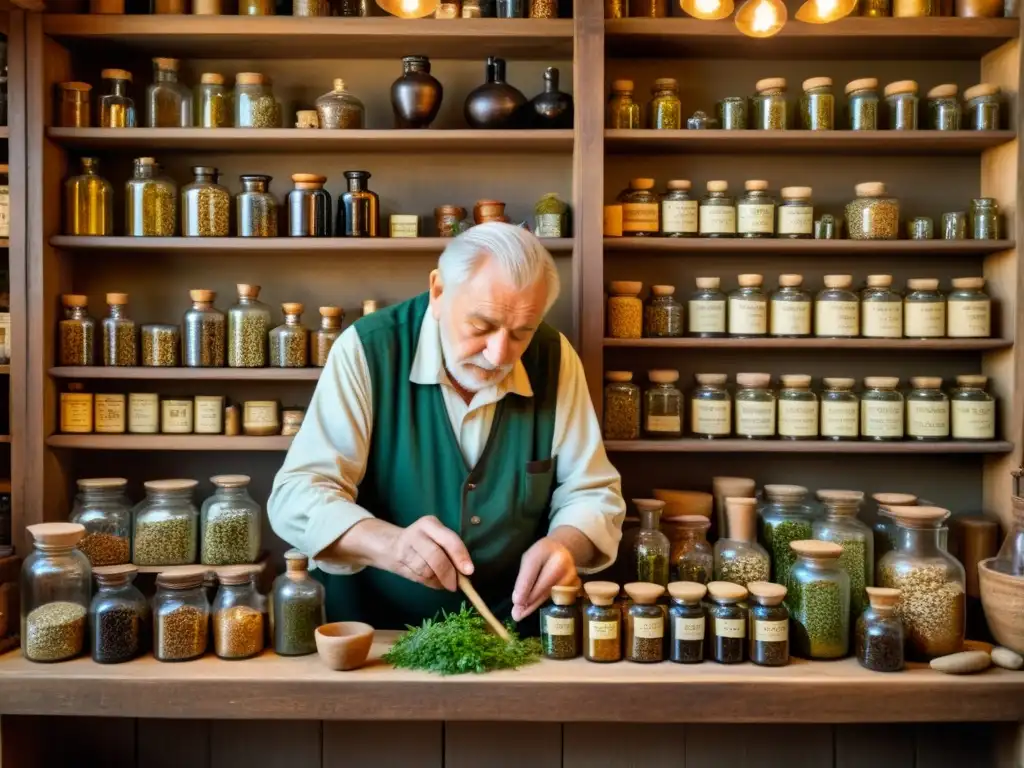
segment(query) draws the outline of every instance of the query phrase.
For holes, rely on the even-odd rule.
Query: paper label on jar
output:
[[[984,402],[952,401],[952,438],[957,439],[983,439],[991,440],[995,438],[995,401]]]
[[[779,399],[778,429],[780,436],[795,437],[812,437],[818,435],[818,427],[819,405],[817,401],[794,401]]]
[[[770,334],[776,336],[809,336],[811,332],[811,302],[807,302],[772,300],[770,318]]]
[[[191,433],[193,429],[193,401],[164,401],[162,409],[162,431],[166,433]]]
[[[613,640],[618,638],[619,621],[590,621],[588,635],[591,641],[596,640]]]
[[[743,436],[773,436],[775,432],[776,405],[774,400],[770,402],[756,402],[741,400],[736,400],[736,434]]]
[[[948,401],[935,402],[907,400],[907,428],[909,436],[920,437],[948,437],[950,433],[950,413]]]
[[[746,630],[747,622],[742,619],[728,619],[714,618],[714,630],[716,636],[728,638],[742,638],[746,637]]]
[[[767,331],[767,302],[735,298],[729,298],[728,330],[731,335],[765,335]]]
[[[699,399],[692,399],[692,412],[691,431],[696,434],[709,435],[729,435],[731,430],[731,414],[729,401],[710,401]]]
[[[657,232],[659,228],[659,207],[657,203],[624,203],[623,207],[623,232]]]
[[[92,431],[93,425],[93,399],[91,394],[61,393],[61,401],[60,427],[62,432],[88,433]]]
[[[903,334],[903,302],[864,301],[862,309],[862,336],[872,338],[901,338]]]
[[[685,641],[702,641],[705,636],[705,619],[702,615],[701,617],[689,618],[678,617],[674,618],[675,639]]]
[[[991,301],[949,301],[947,309],[948,313],[948,336],[952,338],[988,338],[991,334]]]
[[[692,300],[688,302],[689,314],[689,332],[694,333],[726,333],[726,301],[706,301]]]
[[[95,431],[99,433],[125,433],[125,395],[106,395],[98,394],[94,396],[95,406]]]
[[[557,617],[545,616],[545,630],[548,635],[566,636],[570,636],[575,634],[574,618]]]
[[[736,207],[728,206],[702,205],[699,209],[699,234],[736,234]]]
[[[788,640],[789,620],[771,621],[762,621],[754,620],[754,640],[758,642],[784,642]]]
[[[818,337],[854,337],[858,335],[859,329],[859,302],[829,301],[815,301],[815,332]]]
[[[781,206],[778,210],[778,235],[809,235],[813,233],[813,208],[809,206]]]
[[[132,433],[156,433],[159,428],[159,401],[156,395],[140,394],[129,394],[128,431]]]
[[[771,204],[745,204],[738,206],[738,233],[743,234],[747,233],[770,234],[774,232],[774,223],[775,207]]]
[[[223,404],[220,398],[210,399],[211,400],[197,398],[195,402],[195,432],[201,434],[218,434],[222,431],[223,415]]]
[[[10,202],[9,185],[0,185],[0,237],[10,237],[10,218],[9,214],[10,208]]]
[[[903,402],[899,401],[894,402],[866,400],[861,400],[861,434],[865,437],[880,437],[899,438],[904,436],[904,411]]]
[[[563,236],[563,218],[562,214],[537,214],[535,217],[535,236],[542,238],[557,238]],[[410,237],[418,237],[418,228],[414,228],[412,234],[404,235]]]
[[[635,638],[650,639],[658,639],[664,637],[664,621],[663,617],[653,618],[634,617],[633,620],[633,634]]]
[[[679,233],[694,234],[698,232],[698,201],[685,201],[663,200],[661,206],[661,232],[666,233]]]
[[[831,402],[826,400],[821,402],[821,436],[826,437],[859,437],[859,407],[857,402]]]
[[[650,432],[656,432],[677,433],[681,432],[682,421],[681,416],[646,416],[646,430]]]
[[[946,302],[905,302],[904,307],[905,335],[909,338],[923,338],[944,337],[946,330]]]

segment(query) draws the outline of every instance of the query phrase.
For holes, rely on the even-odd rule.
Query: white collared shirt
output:
[[[302,425],[275,479],[267,510],[272,527],[280,537],[313,559],[356,523],[374,515],[357,504],[358,487],[365,473],[373,422],[371,378],[362,343],[352,325],[337,340],[319,380]],[[582,574],[604,569],[615,560],[625,510],[619,474],[608,460],[579,357],[562,334],[552,453],[556,458],[556,488],[552,498],[549,530],[562,526],[576,527],[594,544],[599,556]],[[476,464],[486,446],[497,404],[510,392],[530,398],[534,394],[525,368],[519,360],[505,379],[474,394],[468,405],[450,383],[444,367],[438,322],[429,311],[425,314],[409,378],[415,384],[440,386],[451,427],[469,468]],[[355,574],[361,568],[338,561],[318,561],[316,565],[329,573]]]

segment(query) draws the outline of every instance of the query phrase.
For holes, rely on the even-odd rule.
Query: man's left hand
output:
[[[570,549],[549,535],[539,540],[528,549],[522,557],[520,569],[512,596],[513,600],[512,619],[517,622],[528,616],[547,600],[553,586],[573,584],[577,579],[576,561]]]

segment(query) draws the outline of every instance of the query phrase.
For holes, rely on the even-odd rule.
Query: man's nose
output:
[[[505,365],[509,362],[510,350],[509,340],[507,331],[503,329],[496,332],[489,337],[487,345],[484,351],[484,357],[490,364],[497,367]]]

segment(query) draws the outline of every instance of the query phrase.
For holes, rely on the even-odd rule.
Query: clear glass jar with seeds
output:
[[[285,553],[286,571],[274,580],[271,599],[271,633],[275,653],[284,656],[297,656],[316,653],[315,629],[326,621],[324,603],[324,586],[308,573],[308,557],[294,548]]]
[[[736,200],[728,194],[728,182],[723,180],[707,181],[707,194],[701,199],[699,209],[699,236],[704,237],[735,237],[737,233],[737,223]]]
[[[691,182],[687,180],[670,180],[667,184],[667,192],[661,196],[660,219],[660,235],[668,237],[693,237],[697,235],[699,230],[699,200],[691,194]]]
[[[855,185],[856,199],[847,204],[845,211],[845,217],[848,236],[850,240],[893,240],[899,238],[899,201],[886,195],[885,185],[880,182],[866,182]]]
[[[748,592],[744,586],[726,581],[713,581],[708,586],[708,619],[711,625],[708,631],[708,638],[713,660],[722,664],[739,664],[747,659],[747,632],[749,621],[749,613],[746,603]]]
[[[985,281],[983,277],[962,277],[952,279],[952,290],[947,296],[947,336],[951,338],[989,338],[991,334],[991,298],[985,291]]]
[[[766,336],[768,331],[768,298],[762,289],[763,276],[758,274],[740,274],[737,279],[739,286],[728,294],[728,332],[730,336],[744,338]]]
[[[225,333],[226,320],[225,315],[213,306],[217,292],[204,289],[194,289],[189,292],[193,303],[191,308],[185,313],[182,325],[182,358],[186,367],[222,367],[225,363]]]
[[[901,441],[904,436],[904,419],[905,405],[903,396],[897,388],[900,380],[896,377],[866,377],[864,381],[864,390],[861,396],[861,437],[866,440],[881,441]]]
[[[998,201],[994,198],[979,198],[971,200],[969,214],[970,238],[977,240],[998,240],[1001,236],[1001,230],[1000,211]]]
[[[315,174],[298,173],[292,175],[293,187],[287,197],[289,233],[289,237],[327,237],[331,236],[332,208],[331,197],[323,188],[327,177]]]
[[[234,106],[235,128],[280,128],[280,109],[267,79],[261,73],[241,72],[236,75],[234,91]]]
[[[131,72],[121,69],[104,69],[101,73],[102,79],[108,83],[107,92],[99,97],[100,116],[100,127],[121,128],[133,128],[137,126],[137,120],[134,102],[128,93],[133,79]]]
[[[59,366],[95,366],[95,321],[88,313],[88,296],[66,293],[61,299],[65,309],[65,318],[59,321]]]
[[[98,174],[99,159],[84,156],[81,160],[81,173],[68,177],[64,184],[64,234],[79,236],[100,236],[113,235],[113,194],[110,182]]]
[[[173,181],[159,174],[159,167],[154,158],[150,157],[135,158],[133,176],[126,184],[126,235],[131,236],[169,237],[174,235],[177,229],[177,188]]]
[[[879,586],[901,590],[896,612],[905,627],[907,658],[923,661],[961,651],[965,635],[965,572],[963,566],[945,550],[940,541],[943,522],[949,517],[950,511],[936,507],[918,506],[909,507],[891,506],[888,510],[896,525],[896,548],[880,559],[878,568]]]
[[[866,285],[861,294],[861,335],[866,338],[903,338],[903,295],[892,287],[893,279],[891,275],[868,275]]]
[[[556,586],[551,589],[551,603],[540,610],[540,626],[541,646],[545,658],[560,660],[575,658],[580,655],[580,638],[582,633],[579,609],[576,604],[577,594],[577,586]]]
[[[737,234],[744,238],[767,238],[774,237],[775,231],[775,201],[768,191],[769,183],[764,180],[748,180],[744,182],[745,194],[737,201]]]
[[[723,373],[699,373],[694,375],[697,385],[691,394],[691,414],[690,431],[695,437],[705,439],[714,439],[729,438],[732,430],[732,399],[726,387],[728,376]]]
[[[951,435],[953,440],[994,440],[996,433],[996,407],[995,398],[986,391],[987,377],[982,375],[960,375],[956,377],[957,387],[950,393],[951,419]]]
[[[268,336],[271,326],[271,313],[269,307],[258,300],[261,287],[257,285],[237,284],[238,303],[229,308],[227,315],[227,367],[246,368],[255,368],[268,366]]]
[[[950,436],[950,401],[942,389],[942,377],[911,377],[910,382],[912,388],[906,397],[906,435],[909,440],[932,442],[948,440]]]
[[[769,315],[770,323],[769,331],[771,336],[790,338],[811,336],[813,303],[811,293],[802,288],[803,276],[796,274],[784,274],[779,276],[779,287],[771,294]]]
[[[304,309],[302,303],[282,303],[282,309],[285,322],[272,330],[269,335],[270,341],[270,366],[284,368],[299,368],[308,365],[309,331],[301,324],[301,316]]]
[[[776,396],[770,387],[771,377],[770,373],[738,373],[736,377],[735,412],[735,436],[747,439],[770,439],[776,436]]]
[[[710,520],[701,514],[675,516],[665,520],[666,524],[670,524],[674,531],[671,538],[670,567],[670,579],[705,584],[711,580],[714,566],[713,550],[707,539],[707,532],[710,527]]]
[[[779,377],[781,386],[778,397],[778,431],[780,439],[793,440],[813,440],[819,437],[819,403],[817,395],[811,389],[811,376],[803,374],[785,374]]]
[[[589,600],[589,605],[585,603],[583,622],[583,647],[584,657],[589,661],[599,663],[618,662],[622,657],[622,610],[614,603],[620,589],[616,583],[601,581],[592,581],[584,584],[584,590]]]
[[[750,596],[749,658],[755,665],[770,667],[786,666],[789,662],[789,613],[784,601],[787,590],[784,585],[761,581],[748,584]]]
[[[156,660],[171,662],[192,660],[204,655],[208,645],[210,617],[210,606],[203,588],[205,569],[197,568],[161,573],[156,578],[157,591],[153,599],[153,653]]]
[[[216,182],[220,172],[214,167],[196,166],[192,168],[194,180],[182,188],[182,235],[186,237],[226,237],[229,233],[231,199],[228,190]]]
[[[219,475],[209,478],[216,488],[215,493],[204,501],[201,511],[201,562],[205,565],[238,565],[255,563],[259,555],[261,539],[262,511],[260,505],[253,500],[248,491],[250,479],[248,475]]]
[[[202,73],[200,80],[200,84],[195,93],[195,112],[197,128],[209,128],[232,127],[233,113],[231,102],[231,95],[226,87],[223,75],[216,73]]]
[[[219,571],[218,576],[220,586],[211,610],[212,616],[214,647],[215,654],[221,659],[246,659],[257,655],[263,651],[265,634],[262,601],[253,581],[258,569],[252,566],[239,566]]]
[[[785,130],[788,126],[788,107],[786,97],[787,83],[785,78],[767,78],[758,81],[755,85],[755,94],[751,99],[753,119],[751,128],[759,130]]]
[[[872,527],[873,534],[876,565],[875,574],[875,582],[879,583],[878,566],[883,556],[896,548],[897,540],[896,534],[897,530],[888,509],[893,506],[916,506],[919,498],[913,494],[884,492],[872,494],[872,498],[876,504],[876,521]]]
[[[848,129],[857,131],[872,130],[878,130],[878,108],[879,104],[878,83],[877,78],[861,78],[849,82],[845,87],[845,92],[847,97]]]
[[[331,349],[341,334],[341,330],[344,317],[344,311],[341,307],[333,306],[319,307],[321,318],[321,326],[312,332],[310,344],[311,364],[316,367],[325,367]]]
[[[714,576],[716,580],[730,582],[743,586],[752,581],[768,581],[770,573],[770,560],[768,552],[756,542],[756,510],[757,500],[753,498],[737,498],[729,497],[725,501],[728,524],[728,536],[719,538],[714,547]]]
[[[824,287],[815,298],[815,335],[820,338],[850,338],[859,336],[860,326],[860,299],[852,289],[853,280],[851,275],[824,275]]]
[[[20,579],[21,650],[27,660],[39,662],[56,662],[73,658],[83,651],[86,632],[87,615],[91,594],[91,570],[88,559],[76,546],[86,532],[81,525],[73,523],[43,523],[28,526],[27,530],[33,538],[34,550],[22,563]]]
[[[634,499],[633,503],[637,509],[640,519],[640,528],[627,555],[627,577],[632,581],[639,581],[666,586],[669,579],[669,561],[671,546],[667,537],[660,529],[660,519],[666,502],[652,499]]]
[[[128,295],[123,293],[107,293],[106,298],[110,313],[103,321],[103,348],[104,366],[137,366],[136,323],[127,316]]]
[[[624,338],[637,339],[642,337],[644,312],[643,303],[639,296],[642,290],[643,284],[638,281],[612,281],[609,285],[609,296],[607,302],[607,314],[608,336],[612,338]]]
[[[278,237],[278,211],[275,199],[269,192],[269,187],[272,177],[265,175],[241,175],[242,190],[236,197],[237,219],[237,229],[239,237]]]
[[[365,108],[362,101],[346,89],[344,80],[336,77],[333,81],[333,89],[317,98],[315,104],[318,116],[319,128],[324,129],[364,129],[365,115]]]
[[[605,127],[609,129],[641,129],[641,106],[634,99],[634,92],[635,86],[632,80],[621,79],[613,81],[610,94],[606,108]]]
[[[724,130],[746,130],[748,126],[747,97],[732,96],[720,100],[716,105],[716,111],[719,127]]]
[[[616,197],[616,202],[622,203],[622,235],[627,236],[655,236],[659,234],[660,201],[657,194],[654,190],[655,180],[651,178],[634,178],[629,181],[629,186]]]
[[[681,303],[674,297],[675,286],[669,285],[652,285],[651,290],[651,296],[645,308],[644,333],[645,337],[658,338],[682,337],[684,333],[683,308]]]
[[[604,390],[603,431],[605,440],[635,440],[640,438],[641,399],[640,390],[636,384],[632,383],[633,373],[628,371],[605,371],[606,386]]]
[[[148,649],[150,644],[150,611],[148,602],[133,582],[138,569],[134,566],[128,564],[98,567],[93,572],[98,588],[89,608],[89,645],[93,661],[103,664],[122,663],[132,660]]]
[[[189,128],[193,126],[192,103],[192,95],[190,89],[178,81],[179,60],[171,58],[153,58],[154,72],[153,82],[146,88],[146,126],[152,128]]]
[[[1001,125],[1000,106],[1001,98],[999,85],[982,83],[966,89],[963,95],[967,114],[967,123],[970,130],[991,131],[999,130]]]
[[[147,496],[134,510],[133,549],[132,563],[141,566],[191,565],[197,561],[198,511],[192,500],[197,481],[185,479],[147,481],[144,485]]]
[[[79,492],[69,521],[82,525],[86,531],[77,544],[78,549],[84,553],[92,566],[122,565],[131,562],[130,546],[132,522],[131,511],[125,493],[127,480],[123,478],[85,478],[77,481]]]
[[[677,581],[669,584],[668,589],[672,601],[668,610],[669,638],[669,657],[671,661],[684,664],[701,663],[704,659],[704,649],[706,640],[707,618],[706,611],[702,601],[708,590],[704,584],[685,581]]]
[[[932,130],[945,131],[953,131],[960,130],[961,124],[961,105],[958,96],[958,86],[954,84],[941,84],[929,89],[927,96],[928,127]]]
[[[677,370],[656,369],[648,371],[648,378],[652,385],[644,392],[643,417],[643,429],[645,436],[653,438],[678,438],[682,436],[683,415],[683,396],[677,385],[679,375]]]
[[[929,240],[934,238],[934,221],[929,217],[913,217],[907,224],[908,239],[917,240]]]
[[[696,291],[690,295],[687,308],[689,320],[688,335],[701,338],[712,338],[725,336],[727,332],[727,295],[720,290],[720,277],[696,277]]]
[[[864,495],[863,491],[835,490],[818,490],[817,496],[824,508],[824,518],[815,520],[813,527],[813,540],[834,542],[842,547],[839,563],[847,572],[850,582],[851,621],[856,621],[866,605],[866,588],[874,585],[874,563],[873,530],[857,517]]]
[[[655,129],[675,130],[682,128],[682,119],[681,104],[678,93],[678,81],[673,78],[657,78],[651,89],[652,97],[648,105],[648,128]]]
[[[825,440],[842,441],[859,439],[860,410],[859,397],[853,390],[856,381],[852,378],[827,377],[823,379],[823,390],[820,397],[820,412],[821,416],[820,437]]]
[[[889,130],[916,130],[918,126],[918,85],[916,81],[910,80],[903,80],[888,84],[884,90],[884,94],[887,106],[888,126]]]
[[[790,570],[795,562],[795,553],[788,547],[792,541],[812,538],[812,523],[814,511],[807,503],[808,489],[802,486],[787,484],[767,484],[763,491],[765,501],[757,507],[759,540],[772,557],[772,579],[779,584],[787,584]]]
[[[959,240],[966,239],[967,235],[967,211],[956,211],[942,213],[941,225],[942,227],[941,238],[945,240]]]
[[[832,88],[833,84],[832,79],[828,77],[815,77],[804,80],[803,85],[803,94],[800,101],[801,119],[801,128],[805,130],[833,130],[835,126],[835,99]]]
[[[792,542],[791,546],[797,557],[788,579],[786,602],[791,617],[790,641],[793,654],[807,659],[835,659],[845,657],[849,651],[850,599],[850,577],[838,561],[843,551],[839,544],[823,541],[806,540]]]
[[[179,366],[180,331],[178,326],[167,324],[148,324],[142,326],[140,331],[141,353],[141,365],[153,367],[175,367]]]
[[[641,582],[634,582],[624,585],[624,589],[632,601],[626,617],[625,634],[625,656],[627,660],[640,663],[654,663],[664,661],[665,655],[665,625],[666,611],[657,602],[665,591],[665,586]]]
[[[903,625],[896,613],[900,595],[900,590],[877,587],[869,587],[867,591],[870,604],[858,618],[854,636],[854,651],[860,665],[872,671],[885,672],[896,672],[904,669],[904,650],[905,638]]]
[[[904,300],[904,337],[918,339],[945,337],[947,324],[946,298],[939,289],[939,280],[932,278],[914,278],[907,280],[908,291]]]
[[[782,200],[777,210],[777,236],[781,238],[800,239],[806,239],[813,238],[813,206],[811,201],[812,187],[798,186],[796,187],[783,187],[780,192]]]

